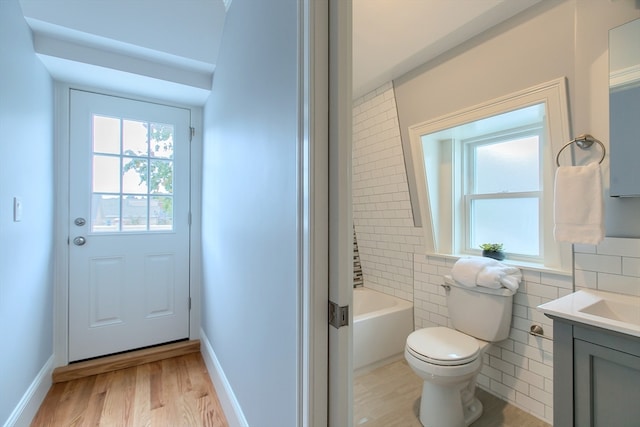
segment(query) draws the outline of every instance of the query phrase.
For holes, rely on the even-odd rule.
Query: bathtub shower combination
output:
[[[387,361],[402,358],[407,337],[414,330],[413,323],[413,306],[411,302],[366,288],[355,288],[353,294],[354,317],[353,338],[353,358],[354,370],[366,367],[380,365]]]

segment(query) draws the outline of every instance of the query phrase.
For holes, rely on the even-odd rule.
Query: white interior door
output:
[[[181,339],[189,337],[189,296],[190,110],[76,90],[70,92],[69,292],[69,361],[75,361]]]

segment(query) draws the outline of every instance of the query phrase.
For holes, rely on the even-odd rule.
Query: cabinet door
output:
[[[574,425],[578,426],[613,427],[637,427],[640,422],[640,357],[577,339],[574,342]]]

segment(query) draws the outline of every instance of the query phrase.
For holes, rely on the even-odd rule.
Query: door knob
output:
[[[84,237],[80,236],[73,238],[73,243],[78,246],[81,246],[85,244],[86,243],[86,239]]]

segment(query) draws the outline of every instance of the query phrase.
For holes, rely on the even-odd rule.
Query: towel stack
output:
[[[523,275],[518,268],[507,265],[491,258],[483,257],[462,257],[454,265],[452,269],[452,276],[454,280],[464,286],[471,287],[478,286],[499,289],[503,287],[511,290],[515,292],[518,288]]]

